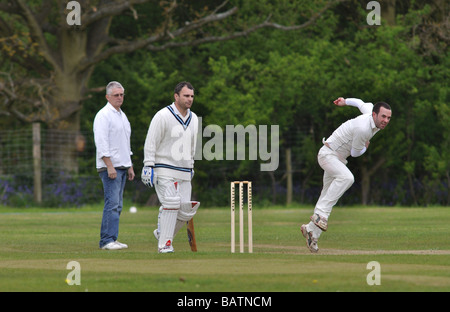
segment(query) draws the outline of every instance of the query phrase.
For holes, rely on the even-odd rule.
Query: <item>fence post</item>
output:
[[[293,189],[293,180],[292,165],[291,152],[291,148],[289,147],[287,148],[286,149],[286,166],[287,184],[286,203],[288,205],[292,203]]]
[[[34,198],[35,202],[40,203],[42,202],[42,188],[41,157],[41,130],[40,123],[33,123],[32,127],[33,139],[33,160],[34,182]]]

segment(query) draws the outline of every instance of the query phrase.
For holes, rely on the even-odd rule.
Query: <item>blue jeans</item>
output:
[[[104,201],[105,201],[101,226],[99,247],[101,248],[106,245],[117,240],[119,232],[119,220],[123,205],[123,193],[127,177],[127,169],[117,169],[116,167],[117,175],[116,179],[109,179],[107,171],[100,172],[99,175],[103,183],[104,195]]]

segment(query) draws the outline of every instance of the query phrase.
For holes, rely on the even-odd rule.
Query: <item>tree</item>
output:
[[[420,204],[437,201],[438,196],[433,196],[433,191],[448,192],[449,171],[448,130],[444,125],[448,124],[448,85],[445,78],[448,73],[448,57],[444,54],[433,61],[422,55],[423,48],[419,48],[417,38],[409,38],[415,24],[407,22],[421,12],[412,9],[409,14],[414,16],[398,16],[399,24],[367,27],[359,21],[360,28],[352,34],[346,26],[347,33],[343,40],[329,34],[341,33],[341,22],[321,34],[318,28],[325,27],[322,22],[311,30],[317,35],[308,40],[305,35],[298,41],[303,46],[296,46],[296,41],[286,33],[286,42],[277,38],[278,46],[274,48],[270,46],[271,36],[264,37],[265,45],[253,47],[248,44],[248,49],[270,51],[263,57],[255,52],[235,57],[228,56],[210,57],[211,74],[202,87],[202,101],[206,102],[211,113],[205,120],[207,124],[280,124],[281,148],[293,148],[293,155],[296,159],[295,171],[304,189],[309,180],[320,181],[316,176],[309,178],[317,166],[316,155],[322,137],[327,136],[344,121],[357,116],[358,112],[351,108],[334,110],[331,101],[338,96],[357,97],[369,102],[387,101],[393,107],[393,118],[388,128],[375,136],[369,149],[365,156],[349,160],[349,165],[357,180],[351,192],[362,190],[357,196],[363,204],[379,203]],[[231,176],[237,176],[247,169],[252,173],[247,163],[241,163],[239,167],[232,167]],[[282,166],[273,179],[265,184],[272,183],[272,188],[282,181]],[[305,138],[293,137],[297,131],[304,134]],[[357,20],[365,20],[363,11]],[[327,21],[332,27],[334,21],[330,17]]]
[[[239,8],[226,1],[222,3],[215,2],[214,8],[201,7],[204,3],[192,5],[185,1],[162,1],[158,5],[148,0],[108,1],[78,1],[81,5],[81,25],[68,25],[67,17],[70,12],[66,7],[66,1],[43,0],[27,3],[23,0],[14,0],[0,4],[0,30],[3,56],[9,60],[13,70],[6,74],[10,83],[3,82],[1,86],[2,95],[7,99],[2,102],[2,113],[11,115],[27,122],[37,121],[46,123],[52,128],[79,129],[79,114],[83,98],[87,92],[87,83],[96,65],[113,55],[121,53],[128,53],[141,49],[152,51],[162,51],[172,48],[197,45],[208,42],[228,40],[247,35],[259,29],[269,27],[287,30],[300,29],[312,24],[333,2],[326,2],[321,9],[314,13],[301,25],[283,26],[271,21],[269,17],[242,30],[229,32],[222,29],[226,20],[237,14]],[[113,19],[131,12],[141,27],[146,27],[143,35],[129,39],[125,34],[122,38],[110,36]],[[22,107],[20,102],[33,96],[31,90],[40,89],[39,96],[24,102]],[[152,23],[138,20],[144,18],[152,17]],[[18,67],[23,71],[19,72]]]
[[[0,79],[0,93],[3,97],[0,109],[0,114],[17,118],[25,123],[42,122],[52,129],[64,129],[78,131],[80,126],[80,112],[83,102],[89,91],[87,85],[96,65],[116,54],[132,52],[141,49],[146,49],[151,52],[162,51],[179,47],[200,45],[204,43],[229,40],[248,35],[262,28],[274,28],[287,31],[302,29],[312,24],[330,7],[341,0],[320,1],[311,13],[299,23],[286,26],[271,21],[271,16],[267,15],[261,18],[257,15],[241,16],[238,13],[241,6],[257,8],[272,5],[270,1],[246,1],[244,5],[239,1],[195,1],[176,0],[155,2],[148,0],[86,0],[70,2],[81,5],[69,7],[68,1],[46,0],[14,0],[0,3],[0,40],[3,62],[0,66],[3,71]],[[67,21],[73,17],[79,20],[80,26]],[[124,28],[115,24],[117,20],[126,23]],[[69,158],[66,163],[73,165],[74,160]],[[69,150],[72,146],[60,146]],[[111,33],[115,26],[115,34]]]

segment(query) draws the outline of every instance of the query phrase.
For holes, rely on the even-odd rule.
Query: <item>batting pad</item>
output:
[[[167,245],[167,247],[171,245],[173,240],[175,227],[177,221],[178,209],[169,209],[164,207],[160,217],[160,235],[158,244],[158,248],[162,248]]]
[[[155,187],[156,193],[157,191],[158,198],[164,208],[175,209],[179,209],[181,201],[180,195],[177,189],[177,183],[170,180],[160,178],[158,181],[158,183]]]
[[[196,213],[200,205],[200,202],[192,201],[190,202],[181,203],[180,211],[179,209],[178,214],[178,220],[186,222],[192,219],[192,218]]]
[[[182,221],[178,219],[176,222],[176,223],[173,236],[175,237],[181,228],[185,225],[186,221]]]

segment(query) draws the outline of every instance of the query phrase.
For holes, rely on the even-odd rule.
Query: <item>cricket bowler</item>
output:
[[[345,99],[340,97],[333,103],[338,106],[353,106],[358,108],[362,115],[347,121],[337,128],[328,139],[322,139],[323,147],[319,150],[318,157],[318,162],[320,166],[324,171],[322,190],[309,223],[301,225],[301,230],[302,234],[306,239],[306,243],[311,252],[318,252],[318,240],[322,232],[327,230],[328,226],[328,219],[331,213],[333,207],[339,199],[350,187],[354,182],[354,177],[350,170],[346,166],[348,156],[358,157],[364,154],[368,148],[370,143],[370,139],[380,130],[384,129],[390,121],[391,117],[391,107],[386,102],[379,102],[374,105],[371,103],[366,103],[359,99],[351,98]]]

